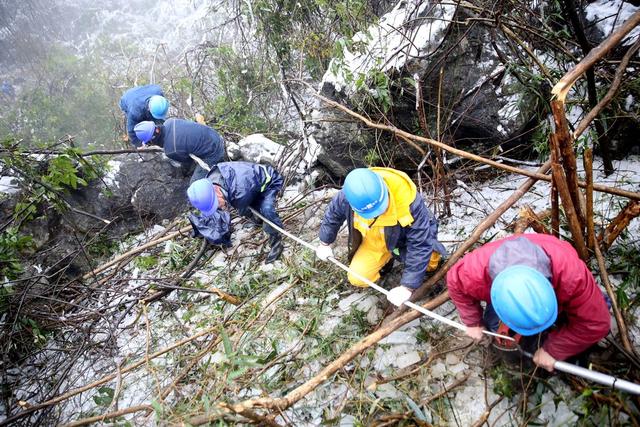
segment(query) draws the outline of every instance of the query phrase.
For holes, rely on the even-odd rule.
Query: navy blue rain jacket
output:
[[[135,87],[128,90],[124,93],[120,100],[119,106],[126,116],[127,120],[126,128],[131,143],[136,147],[140,147],[142,143],[137,137],[134,131],[135,125],[143,121],[156,121],[148,110],[148,99],[155,95],[164,96],[162,89],[157,85],[145,85]]]
[[[442,256],[446,256],[446,249],[437,239],[438,223],[424,203],[419,192],[410,206],[410,211],[414,221],[409,227],[403,227],[399,224],[384,228],[386,246],[395,258],[399,258],[404,264],[404,268],[401,280],[401,285],[415,289],[422,284],[433,250],[439,252]],[[354,228],[353,223],[354,213],[341,190],[331,201],[325,213],[320,229],[319,239],[325,243],[333,243],[342,224],[347,220],[349,231],[350,244],[356,241],[361,242],[360,232]],[[354,239],[356,232],[360,238]]]
[[[260,195],[268,195],[272,198],[282,188],[283,180],[280,174],[271,166],[239,161],[237,162],[224,162],[218,163],[207,176],[214,184],[222,187],[225,194],[225,198],[230,205],[237,209],[240,214],[245,216],[249,214],[248,208],[257,200]],[[230,219],[229,212],[225,210],[219,210],[213,215],[208,217],[190,214],[189,218],[193,228],[193,237],[203,236],[209,243],[230,246]]]
[[[242,212],[248,208],[260,194],[268,191],[277,192],[282,188],[283,180],[281,176],[272,166],[240,161],[233,162],[221,162],[216,165],[224,181],[223,187],[227,192],[227,200],[230,205]]]
[[[210,216],[205,216],[190,214],[188,218],[192,226],[192,237],[204,237],[210,244],[217,245],[222,245],[226,247],[232,246],[230,238],[231,234],[230,221],[231,223],[229,211],[219,211]]]
[[[177,119],[168,119],[161,128],[160,134],[154,142],[163,147],[165,154],[170,158],[176,161],[184,163],[190,163],[193,161],[188,154],[193,154],[202,159],[212,157],[216,157],[222,159],[224,152],[224,141],[216,131],[209,127],[192,121]]]

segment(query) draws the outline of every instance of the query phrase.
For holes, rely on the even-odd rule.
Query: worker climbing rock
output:
[[[121,109],[125,114],[125,125],[130,143],[139,148],[143,144],[138,138],[134,130],[136,125],[144,121],[153,121],[161,124],[166,118],[169,107],[169,103],[165,97],[161,88],[157,85],[145,85],[132,88],[126,91],[121,98],[119,105]]]
[[[388,298],[391,303],[399,306],[410,298],[413,291],[421,285],[426,273],[436,270],[440,261],[446,253],[444,246],[437,240],[438,223],[429,211],[415,185],[405,173],[389,168],[377,168],[356,168],[347,175],[342,190],[333,198],[325,212],[320,229],[320,243],[316,250],[317,257],[324,260],[333,255],[331,247],[342,224],[346,220],[348,225],[350,244],[354,251],[349,268],[364,277],[374,282],[380,278],[380,270],[389,262],[397,258],[405,264],[399,287],[390,290]],[[348,274],[348,281],[355,286],[368,286],[354,275]]]
[[[225,147],[223,138],[212,128],[192,121],[171,118],[163,124],[156,124],[151,121],[145,121],[135,125],[135,132],[139,140],[145,145],[150,144],[162,147],[166,156],[173,160],[189,166],[195,162],[190,155],[196,156],[203,161],[211,168],[224,159]],[[191,179],[191,183],[206,176],[208,171],[197,164]]]
[[[230,244],[230,223],[229,206],[236,208],[240,214],[257,223],[249,208],[253,208],[268,220],[279,227],[284,228],[281,220],[276,211],[276,198],[283,185],[283,178],[272,166],[239,161],[237,162],[221,162],[212,168],[207,177],[193,182],[188,189],[187,194],[192,205],[201,211],[201,216],[190,215],[190,218],[196,237],[201,236],[213,244]],[[263,225],[265,233],[269,236],[270,250],[264,263],[271,263],[279,258],[283,250],[282,239],[278,231],[274,229],[265,222]]]
[[[532,337],[536,344],[533,362],[551,372],[556,360],[564,360],[582,352],[607,335],[610,327],[610,318],[606,302],[590,271],[570,244],[550,235],[540,234],[523,234],[491,242],[469,253],[452,267],[447,276],[447,284],[450,296],[457,308],[461,319],[467,328],[466,334],[477,341],[481,340],[485,328],[497,333],[515,335],[516,340]],[[481,300],[487,303],[484,313],[480,304]]]

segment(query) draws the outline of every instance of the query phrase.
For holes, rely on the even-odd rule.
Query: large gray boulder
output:
[[[496,51],[509,52],[505,41],[499,34],[469,18],[477,18],[475,12],[449,2],[417,2],[401,1],[374,26],[354,37],[349,48],[344,46],[342,58],[334,58],[319,89],[322,95],[354,109],[377,122],[390,124],[411,133],[423,135],[481,153],[508,140],[520,144],[529,142],[516,137],[535,124],[531,120],[538,115],[542,106],[527,97],[514,76],[508,73]],[[360,121],[319,101],[311,115],[314,123],[311,133],[323,148],[319,161],[335,175],[342,176],[352,168],[366,164],[392,164],[404,170],[414,170],[422,158],[419,151],[390,133],[369,129]],[[416,107],[416,80],[421,84],[428,129],[426,135],[420,124]],[[389,106],[385,112],[379,109],[384,105]],[[371,100],[377,101],[372,107]]]

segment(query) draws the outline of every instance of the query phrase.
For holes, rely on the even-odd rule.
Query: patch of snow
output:
[[[564,401],[558,402],[557,407],[554,399],[554,395],[551,391],[547,391],[542,397],[542,401],[543,403],[538,417],[540,421],[545,422],[548,427],[557,427],[569,425],[574,425],[578,418],[576,414],[572,412]]]
[[[386,350],[381,347],[376,348],[374,360],[372,361],[374,369],[379,372],[385,372],[391,368],[394,370],[409,366],[416,363],[421,360],[420,356],[416,350],[414,345],[406,345],[393,345],[388,349]]]
[[[339,423],[339,427],[354,427],[357,420],[354,416],[350,415],[346,414],[348,415],[342,415],[342,416]]]
[[[588,4],[585,9],[586,17],[588,21],[594,22],[598,29],[603,33],[605,38],[625,23],[631,15],[640,10],[640,6],[635,6],[628,2],[617,0],[597,0]],[[622,45],[631,45],[640,34],[640,28],[634,28],[623,40]]]
[[[446,376],[447,370],[447,368],[445,364],[439,361],[432,366],[430,370],[431,374],[430,377],[434,379],[442,379]]]
[[[239,141],[238,144],[240,150],[245,160],[256,163],[267,163],[275,165],[279,156],[284,148],[284,147],[261,134],[251,134]]]
[[[399,391],[390,383],[384,383],[377,386],[375,391],[375,395],[380,399],[386,399],[384,398],[393,399],[401,399],[404,395]]]
[[[334,316],[330,316],[321,324],[320,324],[318,328],[318,332],[321,336],[326,337],[332,333],[336,326],[340,324],[342,317]]]
[[[344,89],[348,93],[355,91],[355,81],[360,76],[365,76],[371,69],[381,67],[383,72],[393,68],[400,69],[410,57],[426,55],[439,46],[441,38],[452,19],[456,9],[454,4],[444,4],[434,5],[430,2],[421,2],[417,5],[412,2],[398,2],[392,11],[384,15],[376,25],[372,25],[365,31],[357,33],[352,39],[350,48],[344,45],[342,49],[343,55],[342,59],[333,58],[323,78],[321,86],[325,83],[332,83],[338,92]],[[405,32],[404,24],[419,17],[421,24]],[[421,16],[428,6],[430,16]]]
[[[402,369],[415,364],[419,362],[421,358],[418,352],[414,350],[407,353],[403,354],[396,360],[394,364],[398,369]]]
[[[16,184],[17,178],[10,176],[0,176],[0,193],[10,194],[14,194],[18,192],[20,188]]]
[[[629,112],[632,111],[632,108],[635,103],[635,99],[634,99],[633,95],[629,94],[625,99],[625,102],[624,109]]]
[[[455,408],[457,422],[461,425],[471,425],[479,419],[487,409],[487,405],[484,398],[484,385],[482,380],[476,377],[473,377],[466,381],[465,386],[457,391],[454,398],[451,402],[452,407]],[[499,404],[494,407],[487,421],[488,425],[494,425],[495,420],[502,414],[506,412],[510,405],[507,399],[503,399]],[[491,387],[488,387],[487,394],[487,398],[488,404],[496,401],[499,397],[493,391]]]
[[[356,292],[341,300],[338,305],[340,309],[344,312],[349,311],[350,307],[355,303],[368,297],[367,293],[362,292]]]
[[[407,332],[401,331],[396,330],[386,337],[379,341],[380,344],[410,344],[412,345],[417,343],[417,339],[416,339],[415,335]]]
[[[118,186],[117,177],[119,174],[120,169],[122,165],[121,161],[114,160],[110,160],[107,164],[108,170],[106,174],[104,175],[103,180],[107,187]]]

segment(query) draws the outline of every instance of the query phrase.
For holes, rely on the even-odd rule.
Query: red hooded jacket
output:
[[[447,284],[450,296],[457,308],[462,322],[469,327],[482,325],[482,317],[483,311],[479,301],[490,302],[490,292],[492,281],[489,275],[489,262],[492,255],[505,241],[520,237],[524,237],[541,248],[551,260],[552,283],[558,302],[558,312],[566,314],[568,322],[560,327],[551,331],[542,347],[557,360],[563,360],[581,352],[607,335],[610,327],[610,317],[607,306],[601,291],[596,284],[592,274],[571,245],[550,235],[542,234],[520,234],[486,244],[466,255],[451,268],[447,275]]]

